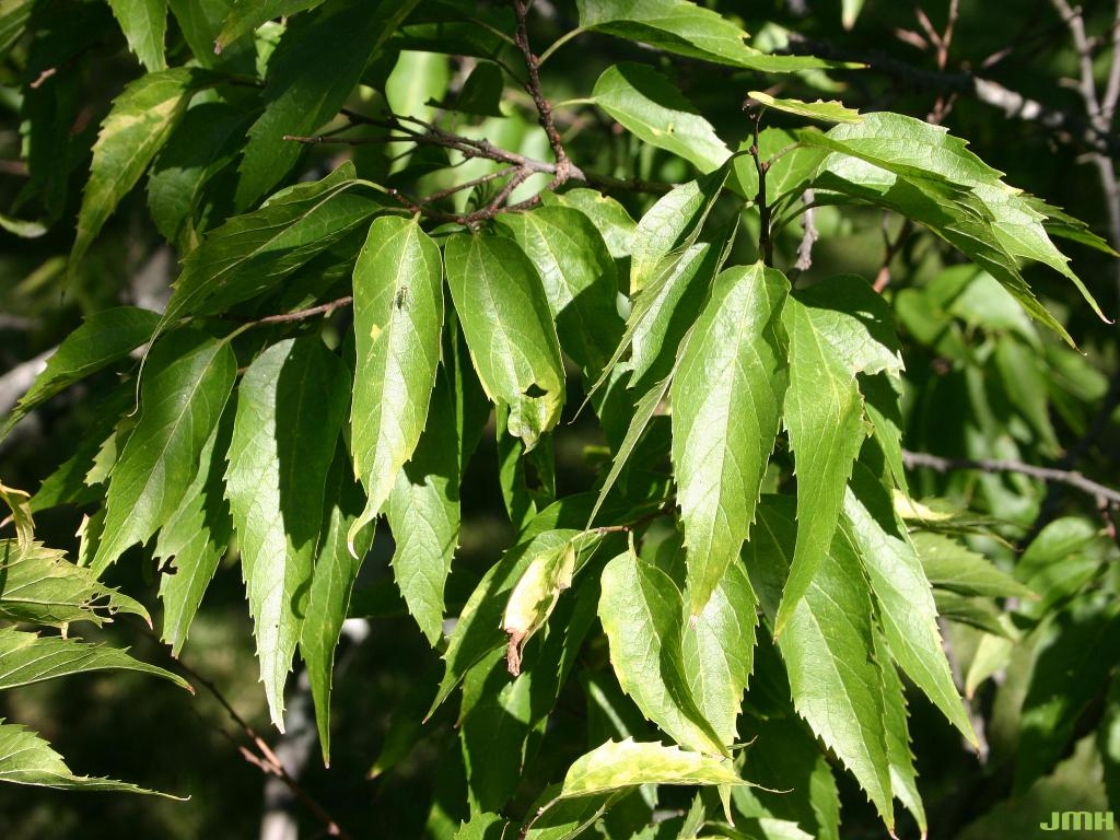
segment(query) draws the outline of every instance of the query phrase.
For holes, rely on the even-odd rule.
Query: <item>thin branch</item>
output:
[[[798,257],[790,274],[791,281],[796,279],[802,272],[809,270],[812,264],[812,252],[813,246],[819,237],[819,232],[815,224],[815,209],[814,205],[815,195],[814,190],[805,190],[800,199],[805,206],[802,218],[803,236],[797,248]]]
[[[309,319],[321,315],[325,316],[337,309],[352,304],[353,296],[345,296],[329,302],[294,312],[268,316],[253,320],[251,324],[256,325],[291,323]]]
[[[533,99],[538,115],[538,121],[548,137],[550,146],[556,159],[556,174],[550,188],[554,188],[564,183],[569,177],[571,164],[552,116],[552,106],[542,93],[539,74],[540,59],[532,52],[527,33],[527,23],[528,3],[524,0],[514,0],[513,4],[517,22],[515,38],[515,42],[522,52],[528,73],[528,79],[524,87]]]
[[[951,458],[903,450],[903,460],[908,468],[926,467],[942,473],[959,469],[976,470],[987,473],[1013,473],[1020,474],[1050,483],[1057,483],[1071,486],[1099,500],[1113,504],[1120,504],[1120,492],[1090,479],[1075,470],[1042,467],[1012,460]]]
[[[755,200],[760,216],[759,247],[760,256],[766,266],[773,267],[773,244],[771,226],[772,207],[767,203],[766,186],[766,175],[770,167],[770,161],[762,160],[759,145],[759,131],[763,107],[749,99],[744,105],[744,110],[753,125],[753,140],[749,153],[755,163],[759,186]]]
[[[306,792],[296,779],[291,776],[268,744],[236,710],[214,683],[180,659],[172,659],[173,665],[190,679],[204,687],[218,702],[256,748],[256,753],[241,744],[239,750],[243,758],[268,775],[274,776],[281,780],[291,791],[324,825],[329,836],[352,840],[351,836],[340,826],[329,812]]]
[[[895,239],[891,240],[888,226],[889,216],[884,215],[883,224],[883,234],[885,246],[885,251],[882,263],[873,285],[875,291],[881,294],[891,280],[890,265],[901,249],[912,230],[913,225],[909,218],[905,219]]]

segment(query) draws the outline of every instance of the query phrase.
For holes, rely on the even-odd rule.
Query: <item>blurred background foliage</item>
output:
[[[1120,690],[1113,674],[1120,649],[1116,529],[1089,496],[1014,472],[957,469],[914,473],[912,491],[970,512],[1001,539],[963,532],[968,542],[1041,596],[996,608],[962,596],[941,602],[954,667],[985,741],[981,756],[969,753],[935,708],[916,695],[911,705],[918,768],[935,838],[1022,837],[1055,810],[1120,809]],[[743,23],[758,47],[868,63],[870,68],[769,77],[662,55],[661,64],[734,149],[749,133],[741,102],[751,88],[802,99],[837,98],[859,110],[890,110],[940,121],[1016,185],[1071,213],[1115,245],[1120,243],[1117,184],[1107,174],[1119,143],[1108,113],[1105,132],[1093,132],[1081,81],[1086,56],[1102,96],[1116,63],[1118,8],[1101,0],[1081,6],[1088,51],[1080,50],[1059,5],[1045,0],[893,2],[889,0],[709,0],[702,4]],[[1027,268],[1028,281],[1078,342],[1078,353],[1031,323],[1006,293],[935,238],[879,211],[820,207],[812,265],[801,282],[846,271],[875,278],[904,332],[906,448],[948,458],[1004,459],[1077,471],[1120,487],[1116,330],[1093,315],[1072,286],[1044,268]],[[160,309],[175,273],[176,254],[154,225],[143,188],[126,198],[69,282],[62,282],[92,142],[113,97],[141,72],[106,4],[98,0],[0,1],[0,203],[9,229],[42,221],[46,229],[35,239],[0,233],[0,414],[28,385],[30,365],[91,314],[120,303]],[[192,798],[186,803],[120,795],[70,794],[0,785],[0,836],[14,838],[253,837],[266,809],[289,810],[314,837],[320,823],[290,797],[266,801],[262,772],[238,756],[235,726],[213,697],[128,675],[73,677],[0,695],[0,716],[29,724],[53,743],[77,772],[108,775]],[[389,539],[383,534],[364,570],[353,611],[369,631],[345,641],[334,696],[337,738],[330,769],[308,760],[302,780],[307,792],[360,837],[446,836],[461,820],[460,755],[447,710],[420,727],[441,666],[401,604],[387,594]],[[398,61],[368,67],[358,104],[384,97],[396,112],[425,115],[462,134],[543,159],[549,148],[525,94],[486,83],[477,61],[424,52],[424,37],[405,32]],[[686,163],[634,140],[583,98],[607,64],[645,56],[640,47],[594,33],[550,57],[543,78],[571,156],[583,166],[620,177],[675,182],[691,177]],[[227,565],[209,590],[183,657],[261,732],[267,727],[238,570]],[[4,482],[31,490],[79,447],[105,437],[101,395],[114,377],[106,372],[77,385],[30,416],[0,447]],[[449,603],[461,602],[514,535],[499,498],[493,437],[485,434],[464,487],[463,543],[450,583]],[[360,176],[397,182],[423,195],[483,173],[489,162],[475,161],[449,175],[435,149],[396,162],[391,145],[307,150],[300,172],[318,178],[343,154],[354,159]],[[557,453],[560,492],[585,490],[595,477],[587,446],[600,442],[584,423],[564,427]],[[1069,243],[1076,269],[1108,314],[1118,313],[1120,270],[1109,256]],[[845,838],[880,837],[884,830],[861,792],[841,773]],[[139,620],[121,620],[95,634],[130,647],[139,658],[169,667],[169,656]],[[81,509],[45,510],[36,521],[47,544],[76,551]],[[576,24],[570,4],[537,0],[532,42],[546,45]],[[159,621],[150,565],[118,563],[108,580],[145,602]],[[229,115],[198,128],[216,167],[233,167],[220,132],[238,138],[245,121]],[[595,724],[581,692],[562,696],[558,713]],[[266,58],[282,23],[262,27],[245,69]],[[779,264],[793,264],[802,232],[792,224],[777,244]],[[229,213],[231,197],[217,190],[203,198],[214,221]],[[477,114],[444,112],[439,103],[471,95]],[[167,38],[169,56],[184,54],[186,43],[172,16]],[[617,194],[634,218],[649,207],[651,196]],[[1010,116],[999,105],[1011,91],[1034,104]],[[479,2],[479,17],[504,12],[501,2]],[[769,126],[799,122],[771,111]],[[520,189],[528,196],[544,186],[531,180]],[[749,253],[753,237],[740,236],[737,247]]]

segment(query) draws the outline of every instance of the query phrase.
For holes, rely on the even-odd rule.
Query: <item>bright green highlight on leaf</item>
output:
[[[848,108],[838,101],[827,101],[806,102],[791,99],[777,98],[760,91],[749,91],[748,97],[758,103],[770,108],[820,121],[832,123],[845,123],[860,122],[862,118],[858,111]]]

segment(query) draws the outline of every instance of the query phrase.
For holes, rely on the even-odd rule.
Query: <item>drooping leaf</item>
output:
[[[232,527],[228,505],[223,494],[224,462],[232,428],[233,411],[226,411],[204,446],[199,461],[197,473],[184,495],[179,507],[160,530],[154,552],[155,557],[167,564],[160,578],[160,598],[164,605],[162,640],[172,645],[172,656],[179,656],[202,599],[230,542]]]
[[[877,603],[880,623],[891,652],[901,668],[971,743],[977,743],[977,739],[963,707],[943,648],[932,591],[917,554],[894,510],[888,492],[864,466],[856,465],[851,488],[845,491],[843,511],[849,525],[848,536],[857,548]]]
[[[105,535],[93,562],[93,570],[99,574],[133,544],[146,542],[175,512],[198,471],[199,457],[224,408],[236,377],[237,361],[228,343],[194,330],[181,330],[164,337],[151,351],[140,391],[140,417],[110,475]]]
[[[577,0],[581,27],[654,46],[668,52],[737,67],[748,68],[764,72],[783,72],[827,66],[827,62],[810,57],[767,55],[744,44],[747,34],[724,16],[686,0]]]
[[[214,52],[220,52],[235,41],[269,21],[278,18],[286,18],[320,5],[324,0],[235,0],[223,22],[221,30],[213,46]]]
[[[255,629],[262,680],[274,724],[283,732],[284,686],[308,606],[316,550],[320,536],[325,481],[345,414],[349,381],[343,364],[314,337],[284,340],[271,346],[250,365],[240,384],[226,476],[226,490],[238,538],[242,568]]]
[[[487,571],[462,609],[444,655],[445,673],[428,717],[438,708],[460,682],[468,670],[490,652],[503,646],[507,639],[500,626],[509,595],[525,570],[537,557],[561,551],[583,532],[568,527],[540,532],[505,552],[501,560]]]
[[[102,311],[91,316],[68,336],[48,360],[46,368],[36,379],[4,424],[0,437],[7,433],[22,417],[70,385],[123,357],[150,338],[159,320],[157,313],[131,307],[120,307]]]
[[[443,327],[443,274],[438,246],[421,230],[418,221],[385,216],[373,222],[354,271],[356,366],[351,417],[351,445],[355,475],[363,482],[368,500],[362,515],[352,524],[349,539],[380,512],[404,464],[411,458],[425,425],[440,354],[440,338]]]
[[[682,643],[682,656],[685,675],[698,706],[724,744],[731,744],[737,740],[736,722],[742,702],[742,697],[752,670],[758,602],[741,559],[736,555],[703,608],[684,628]]]
[[[125,783],[103,778],[95,778],[73,775],[60,755],[51,748],[48,743],[20,725],[3,723],[0,719],[0,782],[5,782],[66,790],[93,790],[148,794],[173,799],[177,797]]]
[[[620,684],[646,716],[684,747],[715,756],[727,755],[727,749],[704,716],[691,692],[684,668],[682,649],[684,611],[681,593],[669,577],[661,570],[640,560],[631,550],[609,561],[603,572],[599,615],[610,644],[611,661]]]
[[[321,181],[296,185],[274,196],[268,204],[257,211],[234,217],[210,233],[185,261],[160,324],[161,331],[184,316],[217,313],[270,289],[382,209],[382,201],[365,189],[356,189],[353,163],[347,162]]]
[[[147,74],[132,82],[116,100],[104,122],[94,148],[90,176],[85,188],[78,218],[77,235],[70,257],[71,267],[79,262],[122,198],[131,190],[169,136],[186,109],[193,93],[210,82],[210,76],[198,68],[174,68]]]
[[[784,343],[781,314],[790,285],[781,272],[758,265],[728,270],[718,277],[709,300],[681,352],[681,357],[671,391],[673,434],[673,459],[688,559],[689,614],[698,617],[748,536],[766,467],[778,433],[782,400],[786,385]]]
[[[668,78],[648,66],[624,62],[610,66],[598,79],[592,92],[591,100],[644,142],[682,157],[705,173],[718,169],[730,156],[731,152],[712,126],[694,107]]]
[[[935,586],[963,595],[976,595],[992,597],[1012,597],[1031,599],[1036,597],[1033,591],[1002,571],[982,555],[972,551],[956,540],[948,536],[928,531],[917,531],[912,536],[912,541],[917,551],[926,577]]]
[[[167,0],[109,0],[109,4],[125,35],[130,48],[147,70],[152,73],[164,70],[166,66],[164,50],[164,41],[167,13]]]
[[[63,627],[72,622],[89,621],[99,626],[110,621],[116,613],[122,612],[139,616],[150,623],[150,616],[139,602],[99,582],[89,568],[78,566],[66,559],[63,552],[46,548],[37,543],[27,555],[21,556],[15,540],[0,541],[0,568],[4,569],[0,581],[0,617],[11,621]]]
[[[10,516],[16,531],[16,543],[18,547],[18,555],[20,559],[27,557],[34,548],[34,533],[35,529],[30,502],[30,495],[25,491],[7,486],[0,482],[0,500],[10,511]]]
[[[616,306],[618,289],[614,263],[599,232],[589,218],[580,211],[561,206],[539,208],[528,213],[508,214],[500,219],[500,224],[508,229],[537,269],[555,321],[561,348],[581,367],[587,377],[593,380],[601,373],[624,330]]]
[[[508,636],[506,659],[508,670],[515,677],[519,674],[525,645],[532,636],[544,626],[551,614],[562,591],[570,588],[575,570],[577,551],[576,541],[572,540],[553,550],[536,556],[521,574],[511,592],[503,615],[501,627]]]
[[[299,15],[291,21],[270,61],[267,74],[264,112],[249,131],[235,196],[235,204],[240,208],[248,207],[279,181],[296,161],[301,151],[300,144],[284,138],[291,136],[307,136],[335,116],[359,80],[369,58],[399,26],[420,0],[382,0],[371,8],[371,3],[329,3],[313,15]],[[329,53],[331,61],[322,60]]]
[[[456,234],[450,237],[444,249],[448,283],[474,365],[487,396],[510,407],[508,431],[525,442],[526,450],[532,450],[540,436],[557,425],[564,397],[564,377],[557,335],[541,280],[533,264],[514,241],[492,236]]]
[[[360,489],[352,478],[346,461],[337,453],[326,482],[326,513],[318,546],[304,621],[300,629],[299,651],[306,665],[316,714],[316,722],[325,766],[330,764],[330,707],[335,655],[343,623],[347,618],[352,590],[362,562],[373,541],[374,529],[364,529],[355,536],[355,551],[352,555],[347,540],[348,529],[360,513],[363,501]]]
[[[803,596],[792,609],[778,646],[787,669],[794,706],[821,740],[839,757],[867,793],[889,829],[893,824],[892,792],[884,722],[886,712],[882,690],[882,665],[873,658],[874,636],[871,595],[854,549],[843,532],[836,532]],[[797,536],[791,508],[784,499],[767,497],[759,508],[759,520],[743,555],[766,616],[774,623],[786,576],[792,562]]]
[[[89,644],[77,639],[69,639],[58,636],[42,636],[36,633],[0,627],[0,691],[41,681],[79,673],[103,670],[130,670],[161,677],[189,690],[191,686],[178,675],[136,659],[123,650],[104,645]]]
[[[846,483],[865,432],[862,401],[856,381],[855,370],[827,339],[828,324],[819,322],[817,312],[827,316],[828,310],[817,310],[791,297],[783,311],[783,320],[789,340],[789,386],[785,395],[784,422],[788,430],[798,483],[797,500],[797,546],[775,626],[775,636],[780,635],[800,599],[812,583],[817,567],[829,553],[836,529]]]
[[[848,108],[838,101],[824,101],[808,102],[785,98],[777,98],[760,91],[750,91],[747,97],[762,105],[781,111],[816,120],[832,123],[847,123],[860,122],[862,118],[858,111]]]
[[[887,754],[890,762],[890,777],[893,794],[913,816],[923,837],[929,832],[923,803],[917,787],[917,776],[911,751],[906,702],[900,677],[891,663],[891,651],[880,633],[875,632],[875,656],[881,666],[882,684],[885,711],[884,724]]]

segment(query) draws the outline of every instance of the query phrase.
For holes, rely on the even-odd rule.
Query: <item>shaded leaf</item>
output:
[[[688,606],[691,616],[699,616],[748,536],[766,467],[778,433],[782,398],[786,387],[784,339],[780,318],[790,284],[780,272],[758,265],[727,270],[717,278],[712,295],[683,348],[671,392],[673,433],[673,459],[688,559]]]
[[[80,261],[121,199],[130,191],[169,136],[184,112],[193,93],[210,82],[210,77],[198,68],[173,68],[147,74],[134,81],[116,98],[94,145],[90,176],[86,184],[78,217],[77,235],[70,257],[70,265],[74,266]]]
[[[611,662],[621,686],[647,717],[684,747],[719,756],[727,755],[727,749],[704,716],[692,695],[684,669],[682,650],[684,612],[681,594],[668,576],[659,569],[640,560],[631,550],[612,559],[603,570],[599,615],[610,644]]]
[[[277,342],[256,358],[241,380],[226,476],[226,490],[238,538],[243,573],[256,636],[261,675],[274,724],[283,732],[284,686],[308,606],[315,553],[320,536],[325,481],[345,414],[349,381],[343,364],[314,337]]]
[[[133,544],[146,542],[175,512],[198,471],[199,457],[224,408],[236,377],[237,361],[228,343],[194,330],[180,330],[157,343],[148,357],[147,370],[140,387],[140,417],[111,473],[107,499],[106,536],[97,550],[92,569],[99,574]]]
[[[457,234],[450,237],[444,249],[448,283],[476,371],[488,396],[509,406],[508,431],[523,440],[527,451],[532,450],[541,435],[557,425],[564,397],[564,376],[556,332],[541,281],[533,264],[514,241],[493,236]]]
[[[573,208],[585,214],[597,228],[613,259],[622,259],[630,256],[636,231],[636,224],[627,211],[616,199],[603,195],[597,190],[586,188],[576,188],[562,193],[542,192],[541,197],[544,207],[556,205]]]
[[[120,307],[102,311],[90,316],[61,343],[53,355],[48,359],[46,369],[41,373],[5,422],[0,437],[7,433],[22,417],[70,385],[120,359],[150,338],[159,320],[158,313],[131,307]]]
[[[214,52],[220,52],[235,41],[271,20],[293,16],[299,12],[311,9],[321,4],[324,0],[235,0],[224,21],[220,32],[213,46]]]

